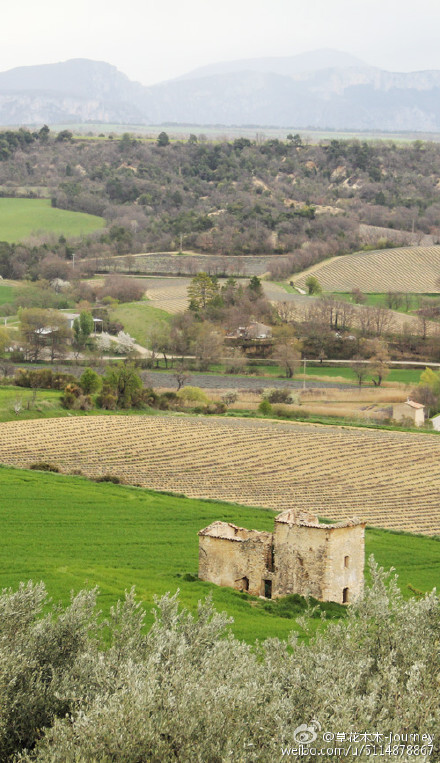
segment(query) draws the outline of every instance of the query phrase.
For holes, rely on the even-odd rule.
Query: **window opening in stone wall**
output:
[[[343,595],[342,600],[344,604],[348,603],[349,599],[349,591],[348,587],[347,587],[343,589]]]
[[[272,581],[270,580],[264,580],[264,596],[269,599],[272,598]]]
[[[349,567],[349,561],[350,557],[349,556],[345,556],[344,559],[344,567],[347,568]]]

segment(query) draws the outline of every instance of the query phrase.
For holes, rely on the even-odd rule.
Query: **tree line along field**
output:
[[[307,277],[311,272],[317,278],[321,287],[327,292],[349,292],[356,288],[368,293],[388,291],[410,293],[434,293],[440,291],[438,280],[440,275],[440,245],[429,247],[403,247],[366,252],[359,252],[334,258],[314,266],[295,277],[295,284],[305,290]]]
[[[0,198],[0,241],[6,241],[12,243],[26,239],[35,233],[52,233],[58,236],[62,235],[72,237],[88,234],[104,227],[104,220],[98,216],[84,213],[53,208],[49,199]]]
[[[292,507],[313,512],[327,518],[337,520],[355,515],[376,526],[431,535],[440,534],[440,475],[438,471],[440,441],[436,436],[375,430],[237,419],[224,419],[155,416],[99,417],[2,423],[1,428],[0,462],[23,467],[42,461],[51,462],[67,473],[78,470],[90,477],[114,475],[129,483],[157,490],[171,491],[192,497],[224,500],[282,510]]]
[[[352,328],[360,328],[362,324],[362,313],[368,306],[376,306],[381,307],[386,311],[390,321],[389,326],[391,330],[401,332],[408,328],[415,335],[420,335],[423,330],[422,325],[416,315],[389,309],[383,307],[383,291],[369,293],[365,305],[354,304],[350,294],[347,300],[347,292],[343,289],[329,289],[320,282],[320,269],[316,266],[304,272],[295,282],[300,288],[305,290],[307,275],[312,274],[318,278],[319,285],[323,288],[325,297],[333,293],[337,300],[340,293],[344,301],[350,302],[353,309],[353,315],[351,321]],[[299,293],[287,283],[276,283],[268,281],[263,281],[263,288],[266,297],[276,306],[280,303],[287,303],[292,305],[298,321],[306,321],[310,310],[315,306],[319,298]],[[426,320],[426,330],[428,335],[434,335],[438,329],[438,324],[431,320]],[[378,283],[373,270],[367,276],[373,284]],[[337,263],[342,258],[335,258],[328,263],[329,267],[333,262]],[[357,275],[353,274],[352,283],[357,283]],[[374,299],[376,293],[381,295],[379,299]],[[396,292],[394,288],[390,287],[389,291]],[[356,255],[347,255],[348,259]],[[352,286],[350,290],[358,287]],[[433,296],[432,291],[429,296]]]
[[[99,585],[99,604],[105,616],[123,593],[134,585],[147,613],[147,623],[152,624],[151,608],[155,597],[180,589],[180,604],[194,611],[199,600],[211,592],[215,607],[234,618],[233,630],[237,636],[251,642],[273,636],[284,638],[293,629],[299,628],[293,620],[268,612],[244,594],[199,581],[197,577],[198,563],[198,530],[218,519],[262,530],[273,530],[273,512],[256,508],[183,498],[130,487],[90,482],[81,478],[19,470],[3,467],[0,471],[3,499],[0,506],[2,541],[0,545],[0,587],[17,587],[20,581],[44,581],[53,600],[68,603],[70,592]],[[395,566],[404,597],[412,596],[409,586],[422,591],[432,590],[438,580],[440,562],[439,545],[436,539],[392,533],[375,529],[366,529],[366,559],[372,552],[378,563],[386,568]],[[310,622],[312,633],[319,623],[318,618]]]

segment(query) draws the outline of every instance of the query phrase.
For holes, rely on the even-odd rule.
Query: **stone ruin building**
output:
[[[289,509],[276,516],[273,533],[240,528],[231,523],[216,521],[199,532],[199,579],[246,592],[253,595],[274,598],[295,593],[325,601],[333,601],[345,604],[352,602],[362,593],[364,576],[364,543],[365,523],[355,518],[332,524],[321,523],[315,515],[299,513]]]

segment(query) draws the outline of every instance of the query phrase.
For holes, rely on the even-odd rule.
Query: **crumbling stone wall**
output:
[[[199,577],[203,580],[245,591],[257,596],[278,597],[296,593],[325,601],[334,601],[347,604],[359,597],[362,592],[364,575],[364,539],[365,523],[355,520],[331,524],[320,523],[316,516],[297,515],[292,511],[285,511],[276,517],[274,533],[262,532],[240,528],[230,523],[216,522],[199,532]]]
[[[362,594],[364,582],[364,573],[365,555],[364,548],[365,524],[360,523],[342,527],[332,527],[328,533],[327,552],[327,562],[325,568],[325,578],[323,586],[323,600],[336,601],[340,603],[349,603],[355,600]],[[346,590],[346,597],[344,601],[344,590]]]
[[[199,533],[199,578],[220,585],[248,591],[252,595],[264,595],[264,584],[262,584],[267,567],[268,559],[271,554],[272,534],[267,532],[260,532],[237,527],[228,523],[219,522],[212,535],[213,524],[205,530],[211,530],[210,534]]]
[[[361,594],[363,588],[364,568],[364,524],[325,525],[318,522],[306,524],[279,522],[275,520],[274,551],[275,568],[273,596],[282,596],[295,593],[305,596],[312,596],[318,600],[346,603],[355,599]]]

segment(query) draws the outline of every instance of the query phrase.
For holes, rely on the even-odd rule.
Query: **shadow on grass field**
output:
[[[194,611],[198,601],[211,592],[216,609],[225,610],[234,620],[233,629],[237,636],[251,642],[273,636],[284,638],[295,625],[279,605],[265,609],[259,600],[229,589],[198,581],[198,530],[216,520],[231,521],[239,525],[262,530],[273,530],[273,511],[213,501],[196,500],[108,483],[98,484],[81,478],[0,467],[2,498],[0,509],[2,540],[0,547],[0,585],[16,587],[20,581],[44,581],[52,598],[67,602],[71,591],[98,585],[101,591],[99,601],[104,614],[133,584],[146,607],[148,624],[152,622],[151,610],[155,596],[180,589],[180,602]],[[408,585],[423,591],[431,590],[438,582],[440,569],[440,543],[432,538],[368,529],[366,537],[367,556],[373,552],[378,563],[386,568],[395,567],[400,576],[400,585],[405,597],[412,595]],[[321,626],[318,617],[310,620],[311,633]]]

